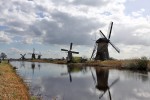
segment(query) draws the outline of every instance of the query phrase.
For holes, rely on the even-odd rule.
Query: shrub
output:
[[[138,59],[134,59],[133,61],[129,63],[127,68],[132,69],[130,70],[135,70],[146,71],[147,69],[148,63],[148,59],[146,57],[142,57]]]

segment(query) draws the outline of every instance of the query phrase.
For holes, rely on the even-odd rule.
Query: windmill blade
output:
[[[24,56],[22,54],[19,55]]]
[[[100,96],[99,97],[100,100],[106,92],[108,90],[104,91],[102,95]]]
[[[96,46],[97,47],[95,43],[94,48],[90,59],[92,59],[96,50]]]
[[[108,39],[106,37],[100,29],[100,31],[101,35],[105,38]]]
[[[72,50],[72,47],[73,43],[70,43],[70,50]]]
[[[111,87],[119,81],[119,78],[118,78],[114,80],[109,87],[110,88]]]
[[[114,45],[109,41],[109,42],[115,50],[119,53],[120,53],[120,50]]]
[[[72,53],[79,54],[79,52],[71,51]]]
[[[63,51],[67,51],[69,50],[63,49],[60,50]]]
[[[96,79],[92,71],[91,66],[90,68],[91,72],[94,83],[96,84]]]
[[[110,100],[112,100],[110,90],[108,89],[109,96]]]
[[[110,39],[112,30],[113,24],[113,22],[111,22],[109,29],[108,35],[108,39]]]
[[[70,72],[69,71],[69,77],[71,83],[72,81],[72,77]]]
[[[27,54],[22,55],[25,56]]]
[[[105,38],[104,35],[100,34],[102,32],[102,31],[99,33],[101,37],[101,38]]]
[[[117,78],[117,79],[113,81],[106,91],[104,91],[104,92],[99,98],[100,100],[107,91],[108,90],[110,98],[110,100],[112,100],[111,97],[110,90],[109,90],[113,85],[119,81],[119,78]]]

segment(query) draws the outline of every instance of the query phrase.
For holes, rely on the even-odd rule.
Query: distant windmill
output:
[[[32,59],[36,59],[36,56],[34,56],[38,54],[35,54],[35,49],[33,47],[33,53],[27,53],[32,55],[31,58]]]
[[[42,57],[41,52],[38,54],[36,55],[38,55],[38,59],[41,59],[41,55]]]
[[[25,55],[27,54],[21,54],[20,53],[21,57],[20,59],[25,60]]]
[[[67,61],[68,63],[72,62],[72,57],[73,59],[72,54],[72,53],[77,54],[79,54],[79,52],[72,51],[71,52],[73,43],[70,43],[70,50],[62,49],[60,50],[63,51],[67,51],[68,55],[67,57]]]
[[[109,31],[108,36],[107,38],[104,34],[103,34],[101,30],[100,31],[100,35],[103,37],[98,39],[98,41],[97,39],[91,56],[91,60],[92,59],[94,55],[96,50],[97,50],[95,58],[95,60],[108,60],[109,59],[108,44],[111,44],[114,49],[119,53],[120,53],[120,51],[116,46],[111,43],[110,39],[112,30],[113,22],[111,22]]]

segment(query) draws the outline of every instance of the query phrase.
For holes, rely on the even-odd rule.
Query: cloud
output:
[[[5,43],[9,43],[13,41],[11,39],[8,35],[8,34],[1,32],[0,33],[0,42]]]
[[[16,54],[21,53],[22,53],[22,51],[16,48],[10,48],[10,50],[14,53],[18,53]]]
[[[86,46],[93,47],[94,42],[92,40],[97,32],[98,34],[98,30],[102,30],[106,36],[110,21],[113,21],[114,23],[111,40],[116,46],[120,46],[119,48],[123,49],[129,46],[149,46],[150,40],[149,41],[150,36],[149,34],[150,30],[150,26],[148,20],[149,16],[143,16],[147,11],[147,9],[143,7],[139,9],[126,13],[126,10],[129,8],[126,0],[91,0],[93,1],[87,0],[58,0],[43,0],[45,1],[37,0],[11,0],[13,1],[5,0],[0,0],[0,14],[1,12],[0,21],[0,42],[7,43],[12,43],[16,41],[21,44],[50,44],[63,45],[67,45],[71,42],[79,46],[82,45],[83,47]],[[97,40],[99,37],[97,34]],[[124,45],[123,47],[120,45]],[[129,52],[133,52],[132,50]],[[90,50],[92,49],[87,49]]]

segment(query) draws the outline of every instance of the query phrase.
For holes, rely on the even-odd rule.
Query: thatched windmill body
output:
[[[110,39],[112,30],[113,22],[111,22],[110,29],[109,30],[108,37],[105,36],[101,30],[100,29],[100,34],[102,37],[97,40],[96,41],[93,51],[91,56],[91,60],[93,58],[95,51],[96,53],[95,60],[108,60],[109,58],[108,44],[111,44],[114,49],[119,53],[120,51],[116,46],[111,43]]]
[[[73,51],[72,50],[73,43],[70,43],[70,49],[69,50],[65,49],[61,49],[61,51],[67,51],[68,55],[67,56],[67,61],[68,63],[72,62],[72,58],[73,58],[72,54],[74,53],[75,54],[79,54],[79,52]]]

